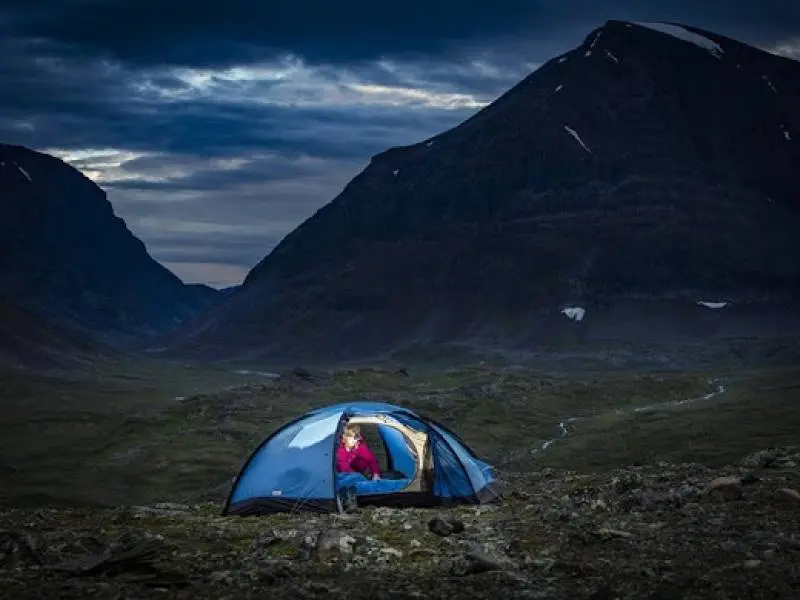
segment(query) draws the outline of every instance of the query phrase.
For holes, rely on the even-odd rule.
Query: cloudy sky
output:
[[[0,0],[0,142],[21,144],[62,157],[101,185],[131,230],[145,242],[151,254],[187,282],[204,282],[219,287],[237,283],[284,235],[333,197],[365,166],[371,156],[392,146],[417,142],[453,126],[489,102],[548,59],[578,45],[591,29],[610,19],[678,21],[706,28],[800,60],[800,3],[795,0],[406,0],[402,2],[311,0]]]

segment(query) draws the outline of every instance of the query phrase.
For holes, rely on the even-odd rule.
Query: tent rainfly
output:
[[[223,511],[223,515],[252,515],[291,511],[332,512],[342,511],[342,494],[345,489],[355,490],[358,505],[409,506],[444,506],[458,504],[480,504],[499,500],[500,496],[493,467],[480,458],[459,438],[445,427],[408,409],[384,403],[368,402],[352,402],[315,409],[279,428],[259,445],[245,463],[237,477]],[[347,423],[376,426],[384,447],[389,467],[400,478],[369,480],[358,473],[338,473],[335,469],[335,449]]]

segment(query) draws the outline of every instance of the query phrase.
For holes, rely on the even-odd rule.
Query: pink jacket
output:
[[[368,467],[373,475],[380,475],[380,467],[377,459],[370,449],[363,441],[359,441],[353,449],[349,450],[340,442],[336,450],[336,470],[340,472],[363,472]]]

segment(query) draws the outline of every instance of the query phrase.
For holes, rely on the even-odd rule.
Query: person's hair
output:
[[[357,424],[348,424],[345,426],[344,433],[345,436],[360,436],[361,432],[360,426]]]

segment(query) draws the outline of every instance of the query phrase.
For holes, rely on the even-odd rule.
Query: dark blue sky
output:
[[[370,156],[391,146],[414,143],[456,125],[547,60],[579,44],[588,32],[608,19],[676,21],[715,31],[772,51],[800,58],[800,2],[789,0],[650,0],[506,0],[367,2],[228,0],[212,3],[165,0],[0,0],[0,141],[22,144],[63,157],[106,189],[116,210],[158,259],[187,281],[201,281],[221,286],[236,282],[290,230],[328,201],[365,166]]]

